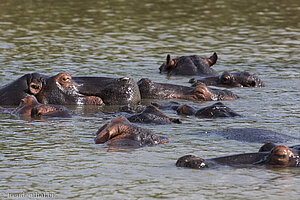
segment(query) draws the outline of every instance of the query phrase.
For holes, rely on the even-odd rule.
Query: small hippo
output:
[[[166,73],[170,75],[190,75],[209,76],[207,75],[213,76],[218,74],[215,70],[210,67],[215,64],[218,58],[217,54],[215,52],[211,57],[207,58],[203,58],[196,55],[188,56],[182,56],[174,59],[173,60],[169,54],[167,55],[166,62],[161,65],[159,69],[161,74],[162,73]]]
[[[147,146],[151,146],[159,144],[163,144],[169,142],[170,140],[168,137],[158,136],[148,129],[142,128],[133,124],[128,121],[126,117],[120,116],[108,123],[104,125],[97,131],[95,141],[96,144],[102,144],[104,143],[109,145],[118,146],[138,147]]]
[[[152,105],[150,105],[146,107],[141,113],[135,114],[126,118],[131,122],[144,123],[163,124],[168,124],[175,123],[179,124],[182,123],[180,119],[171,118],[167,116],[158,108]]]
[[[249,166],[265,165],[269,167],[300,167],[300,162],[299,155],[297,155],[289,148],[282,145],[273,147],[271,151],[265,152],[248,153],[219,157],[208,159],[203,159],[199,157],[192,155],[187,155],[179,158],[176,163],[176,167],[184,167],[196,169],[210,168],[225,165],[236,167]]]
[[[229,72],[225,71],[220,75],[205,77],[197,80],[193,78],[189,80],[189,83],[192,83],[192,87],[194,87],[198,85],[199,84],[204,84],[208,86],[230,87],[264,87],[264,83],[257,77],[247,72]]]
[[[182,115],[195,115],[196,117],[203,118],[209,118],[228,117],[232,117],[241,116],[228,107],[223,104],[224,103],[218,102],[210,106],[205,107],[198,110],[197,110],[192,107],[185,104],[177,108],[177,114]]]
[[[73,82],[71,75],[67,73],[60,73],[52,77],[47,78],[44,85],[40,91],[40,92],[36,94],[37,100],[42,103],[45,104],[68,105],[100,105],[100,106],[104,105],[104,104],[101,98],[96,96],[88,95],[84,95],[79,92],[77,83]]]
[[[44,82],[46,78],[49,78],[47,76],[37,73],[29,73],[31,74],[26,74],[14,81],[8,84],[1,87],[0,90],[0,105],[12,105],[16,106],[19,105],[20,101],[28,95],[35,95],[41,91]]]
[[[240,98],[228,90],[222,90],[213,88],[209,88],[204,85],[199,85],[195,87],[190,87],[172,84],[162,83],[158,83],[146,78],[142,78],[138,83],[142,99],[182,99],[194,101],[210,101],[233,100]]]
[[[66,108],[62,106],[57,105],[43,104],[39,103],[33,95],[28,95],[28,96],[22,99],[18,107],[14,109],[15,108],[3,109],[5,108],[0,109],[5,113],[9,113],[13,115],[18,116],[22,118],[35,118],[56,117],[70,117],[72,116],[71,111],[70,111]]]
[[[96,77],[73,77],[73,80],[78,84],[77,89],[78,87],[78,92],[84,95],[97,96],[101,98],[106,105],[126,105],[131,104],[133,105],[139,103],[141,100],[140,92],[137,83],[131,78],[124,77],[120,78]]]

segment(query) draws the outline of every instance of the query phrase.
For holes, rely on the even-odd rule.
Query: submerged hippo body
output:
[[[19,106],[16,108],[11,108],[4,110],[2,107],[2,112],[9,113],[16,116],[23,118],[36,118],[55,117],[70,117],[72,116],[71,111],[70,111],[66,108],[62,106],[57,105],[43,104],[39,103],[33,95],[29,95],[21,100]]]
[[[177,108],[177,113],[183,115],[195,115],[196,117],[203,118],[209,118],[228,117],[232,117],[241,116],[228,107],[223,104],[224,103],[218,102],[210,106],[205,107],[198,110],[197,110],[192,107],[185,104]]]
[[[100,128],[96,134],[95,143],[98,144],[102,144],[104,143],[109,145],[118,146],[129,146],[133,147],[150,146],[167,143],[170,139],[166,137],[156,135],[152,131],[135,125],[131,123],[123,116],[119,116],[111,121]]]
[[[230,87],[263,87],[264,83],[257,77],[247,72],[235,72],[231,73],[227,72],[223,72],[221,75],[205,77],[197,80],[193,79],[195,78],[189,80],[189,82],[193,84],[192,86],[194,87],[198,85],[199,84],[204,84],[208,86]]]
[[[201,76],[216,75],[218,74],[215,70],[210,67],[215,64],[218,58],[216,53],[215,53],[209,58],[203,58],[196,55],[188,56],[183,56],[173,59],[172,59],[170,55],[167,55],[166,62],[161,65],[159,69],[161,74],[162,73],[166,73],[170,75],[197,75]]]
[[[15,105],[15,106],[19,105],[20,101],[28,95],[34,95],[38,93],[39,93],[42,88],[44,82],[47,77],[38,73],[32,73],[30,74],[26,74],[14,81],[8,84],[1,87],[0,90],[0,105]]]
[[[131,122],[144,123],[163,124],[168,124],[175,123],[179,124],[182,123],[180,119],[171,118],[167,116],[158,108],[152,105],[149,105],[140,113],[132,115],[132,116],[126,118]]]
[[[268,130],[255,128],[237,128],[235,129],[229,129],[218,131],[213,131],[209,134],[214,133],[223,137],[227,139],[240,141],[244,142],[259,143],[265,143],[269,142],[276,143],[284,143],[294,141],[300,141],[299,137],[292,136]]]
[[[260,165],[265,165],[271,167],[299,167],[300,165],[299,155],[297,155],[289,148],[282,145],[273,147],[271,151],[265,152],[246,153],[220,157],[208,159],[204,159],[191,155],[187,155],[179,158],[176,163],[176,167],[184,167],[196,169],[210,168],[225,165],[237,167],[241,166],[245,166],[253,165],[251,166]]]
[[[78,89],[78,84],[73,81],[71,76],[69,74],[65,73],[60,73],[56,75],[46,79],[45,83],[39,93],[36,94],[38,101],[44,104],[70,105],[104,105],[102,99],[99,97],[91,95],[85,95],[80,93]]]
[[[137,83],[133,79],[124,77],[122,78],[118,78],[96,77],[73,77],[73,79],[78,85],[78,90],[81,94],[88,95],[97,96],[101,98],[106,105],[117,105],[136,104],[140,102],[141,98],[139,89]]]
[[[190,87],[172,84],[162,83],[156,83],[149,79],[143,78],[138,83],[142,99],[183,99],[195,101],[213,101],[230,100],[234,100],[239,97],[228,90],[222,90],[213,88],[209,88],[204,85],[199,85],[195,87]]]

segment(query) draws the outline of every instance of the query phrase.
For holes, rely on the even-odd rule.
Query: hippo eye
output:
[[[254,80],[249,83],[249,84],[251,87],[255,87],[256,86],[256,82]]]

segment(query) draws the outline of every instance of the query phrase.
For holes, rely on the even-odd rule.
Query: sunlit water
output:
[[[189,77],[167,77],[159,73],[158,68],[168,53],[174,56],[197,54],[201,56],[209,56],[214,52],[218,53],[219,59],[214,67],[217,71],[247,71],[260,77],[267,85],[263,88],[236,88],[231,90],[241,97],[237,100],[223,103],[245,117],[229,119],[202,119],[178,116],[172,111],[166,111],[167,116],[181,118],[184,124],[166,125],[140,125],[152,130],[159,135],[167,136],[172,139],[170,143],[153,147],[146,147],[137,149],[115,148],[94,144],[94,135],[99,127],[116,116],[99,109],[84,107],[71,108],[77,115],[70,119],[62,119],[25,121],[8,115],[0,115],[0,199],[7,199],[8,194],[14,194],[34,192],[53,192],[56,199],[149,199],[154,198],[187,199],[273,199],[278,198],[299,199],[300,169],[233,168],[227,167],[211,170],[193,170],[174,167],[176,160],[186,154],[192,154],[207,158],[232,154],[257,151],[261,144],[240,142],[201,134],[205,131],[233,128],[261,128],[299,136],[300,112],[300,58],[300,4],[298,0],[284,1],[153,1],[41,1],[9,1],[0,1],[0,85],[4,85],[26,73],[37,72],[49,75],[54,75],[60,72],[67,72],[74,76],[83,76],[131,77],[137,81],[144,76],[155,81],[188,85]],[[193,102],[179,101],[200,107],[213,104],[211,102]]]

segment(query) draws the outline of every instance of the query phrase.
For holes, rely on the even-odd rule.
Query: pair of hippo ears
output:
[[[213,54],[213,55],[208,58],[203,58],[203,62],[210,67],[215,64],[218,58],[217,54],[216,53],[215,51]],[[167,66],[175,68],[177,63],[175,59],[175,61],[171,58],[170,54],[168,54],[166,60],[166,64]]]

